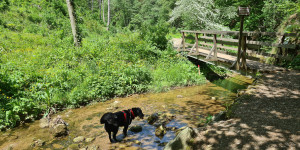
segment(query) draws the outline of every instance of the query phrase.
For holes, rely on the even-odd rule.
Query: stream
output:
[[[213,115],[225,109],[225,104],[231,104],[236,98],[237,89],[244,89],[253,82],[253,79],[238,74],[234,74],[226,79],[207,83],[199,86],[193,86],[174,89],[163,93],[150,93],[135,95],[123,98],[117,98],[104,102],[93,103],[91,105],[75,109],[68,109],[58,113],[64,121],[68,123],[69,135],[63,138],[54,138],[50,133],[48,128],[40,128],[40,121],[36,121],[32,123],[26,123],[19,127],[0,133],[0,149],[8,149],[12,150],[27,149],[81,149],[95,149],[98,147],[101,149],[163,149],[164,145],[175,137],[175,131],[170,130],[161,138],[155,136],[155,131],[156,127],[147,123],[147,117],[154,113],[158,113],[162,114],[167,113],[174,115],[176,117],[165,126],[170,127],[180,128],[185,126],[196,127],[200,120],[203,119],[209,115]],[[114,112],[132,108],[133,107],[140,107],[145,115],[144,120],[135,118],[130,126],[137,125],[142,125],[142,131],[137,133],[132,132],[128,130],[128,136],[123,139],[122,126],[119,130],[116,138],[122,142],[110,144],[108,136],[99,120],[104,113],[109,112]],[[91,141],[85,141],[77,143],[73,142],[73,139],[79,136],[92,139]],[[37,147],[32,147],[32,143],[38,139],[44,141],[43,146]]]

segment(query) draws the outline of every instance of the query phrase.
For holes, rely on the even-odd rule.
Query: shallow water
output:
[[[135,149],[139,148],[150,149],[163,149],[163,145],[175,137],[174,131],[168,131],[166,135],[161,139],[155,136],[155,127],[146,123],[146,119],[135,119],[131,125],[141,125],[143,128],[143,132],[135,133],[128,131],[128,135],[124,140],[121,126],[116,138],[123,141],[119,143],[110,144],[107,133],[105,131],[102,124],[99,123],[100,118],[105,112],[112,111],[114,112],[135,107],[140,107],[146,116],[145,118],[153,113],[170,113],[176,116],[174,120],[167,124],[167,127],[174,127],[178,128],[189,125],[195,128],[200,119],[204,119],[208,114],[212,115],[217,113],[222,110],[225,110],[224,103],[232,103],[236,96],[237,90],[246,88],[254,80],[240,75],[236,75],[222,81],[217,81],[213,83],[209,82],[203,85],[175,89],[164,93],[153,93],[134,95],[124,98],[117,98],[104,102],[95,103],[95,104],[81,108],[75,109],[69,109],[58,113],[69,125],[69,136],[61,139],[56,139],[51,136],[48,128],[42,130],[39,126],[39,120],[0,134],[0,149],[6,149],[10,147],[14,149],[33,149],[29,146],[37,139],[41,139],[47,143],[40,149],[58,149],[67,148],[73,143],[73,139],[78,136],[83,136],[86,138],[95,138],[95,140],[89,143],[84,142],[77,145],[81,148],[94,145],[98,146],[102,149],[115,149],[122,145],[127,144],[135,140],[139,140],[141,144],[135,144],[125,149]],[[113,110],[108,110],[108,109],[114,101],[118,101],[118,108]]]

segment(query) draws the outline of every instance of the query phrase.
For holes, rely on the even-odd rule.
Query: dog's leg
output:
[[[108,132],[110,142],[113,143],[112,139],[111,138],[111,132]]]
[[[113,139],[117,142],[119,142],[116,137],[117,132],[113,132]]]
[[[116,137],[119,127],[113,127],[112,131],[113,133],[113,139],[117,142],[119,142]]]
[[[127,135],[127,133],[128,125],[125,125],[123,131],[124,137],[128,136]]]

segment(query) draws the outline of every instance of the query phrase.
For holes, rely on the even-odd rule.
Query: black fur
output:
[[[123,110],[126,114],[126,119],[125,121],[124,113],[121,111],[114,113],[106,113],[101,117],[100,122],[101,124],[105,124],[105,129],[109,136],[110,142],[113,142],[111,138],[111,132],[113,132],[113,138],[117,143],[116,135],[120,126],[124,126],[123,133],[125,138],[127,135],[127,131],[128,127],[131,123],[134,118],[138,116],[139,118],[143,119],[144,115],[142,112],[143,111],[139,108],[132,108],[132,109],[124,110]],[[134,116],[131,114],[131,110],[133,111]]]

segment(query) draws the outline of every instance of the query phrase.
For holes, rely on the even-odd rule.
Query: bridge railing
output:
[[[242,41],[242,50],[240,54],[237,54],[238,49],[238,41],[239,31],[199,31],[181,30],[182,37],[182,41],[181,46],[178,47],[178,50],[183,51],[187,51],[187,47],[193,47],[189,50],[189,54],[197,53],[200,49],[198,48],[207,49],[211,48],[209,53],[206,58],[206,60],[211,61],[218,61],[217,54],[218,52],[237,56],[237,55],[241,56],[242,61],[241,65],[246,67],[246,59],[258,60],[262,57],[273,57],[278,61],[281,59],[291,59],[291,57],[283,53],[283,49],[295,49],[297,45],[287,43],[287,39],[290,37],[296,37],[300,35],[296,33],[286,33],[264,32],[243,32]],[[279,53],[275,54],[265,53],[267,52],[262,51],[263,47],[276,47],[279,49]],[[265,41],[260,41],[256,39],[263,36],[277,37],[279,42]],[[186,43],[185,40],[187,34],[195,34],[195,44]]]

